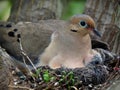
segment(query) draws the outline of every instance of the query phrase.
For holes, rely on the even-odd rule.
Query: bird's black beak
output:
[[[93,29],[93,31],[97,36],[101,37],[102,36],[100,32],[96,29]]]

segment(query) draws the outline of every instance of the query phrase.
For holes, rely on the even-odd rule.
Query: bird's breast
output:
[[[62,67],[69,68],[79,68],[77,67],[81,68],[79,67],[85,67],[85,65],[83,61],[84,59],[85,58],[79,55],[79,56],[74,55],[76,56],[72,55],[70,55],[63,53],[65,54],[59,54],[53,57],[50,61],[48,65],[52,68],[53,68],[53,69]]]
[[[64,61],[63,66],[63,67],[72,68],[76,68],[85,67],[84,63],[83,62],[83,58],[81,57],[70,57],[72,58],[68,58]]]

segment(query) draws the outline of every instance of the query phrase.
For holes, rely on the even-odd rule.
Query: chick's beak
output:
[[[96,29],[93,29],[93,31],[97,36],[101,37],[102,36],[100,32]]]

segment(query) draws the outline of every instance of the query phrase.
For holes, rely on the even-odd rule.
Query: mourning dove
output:
[[[58,68],[62,67],[73,68],[83,67],[85,66],[94,59],[98,58],[99,59],[101,60],[101,57],[99,53],[92,49],[90,34],[90,32],[94,32],[96,35],[101,36],[99,32],[97,31],[95,27],[95,23],[93,19],[90,16],[86,15],[74,15],[69,22],[66,22],[66,25],[61,27],[64,27],[64,29],[54,31],[51,37],[51,41],[49,45],[45,50],[40,56],[40,64],[43,65],[48,65],[53,68]]]
[[[10,22],[1,22],[0,25],[0,45],[4,48],[5,48],[8,53],[15,58],[15,61],[13,61],[18,63],[20,67],[24,67],[19,63],[23,62],[19,45],[18,38],[21,37],[21,42],[23,46],[23,48],[26,53],[31,59],[34,64],[39,66],[39,65],[43,66],[44,65],[48,65],[53,69],[62,67],[71,68],[83,67],[93,60],[93,62],[96,58],[101,61],[101,57],[99,53],[96,51],[92,49],[90,34],[92,32],[93,32],[98,36],[100,36],[100,33],[96,30],[94,21],[91,17],[87,15],[82,14],[80,15],[76,15],[72,17],[69,21],[57,20],[42,20],[38,23],[24,22],[20,22],[16,24],[14,24]],[[30,65],[30,64],[26,59],[27,64]]]

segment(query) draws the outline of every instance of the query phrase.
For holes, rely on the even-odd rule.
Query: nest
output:
[[[108,61],[104,61],[104,64],[101,64],[97,63],[94,65],[90,64],[87,66],[83,68],[77,68],[73,69],[63,68],[64,67],[57,69],[51,69],[50,67],[46,66],[42,66],[37,68],[37,70],[32,70],[32,75],[25,75],[20,72],[18,72],[14,69],[11,69],[12,74],[13,76],[13,80],[12,80],[10,85],[9,86],[10,88],[14,88],[18,90],[22,90],[20,89],[27,90],[62,90],[86,90],[92,89],[99,90],[108,88],[111,84],[112,83],[116,80],[120,78],[119,72],[120,74],[119,65],[119,59],[117,56],[114,60]]]

